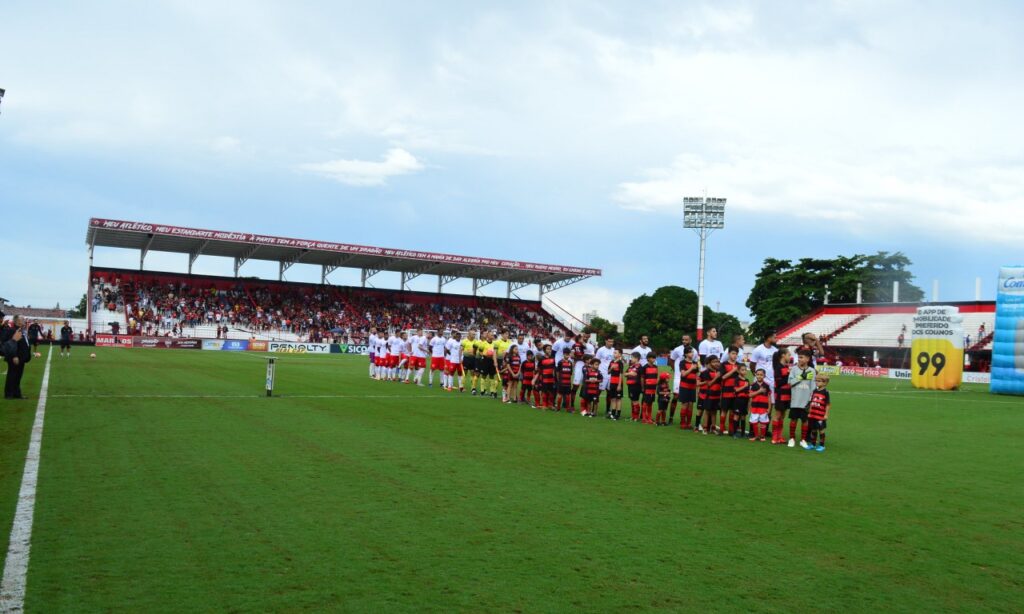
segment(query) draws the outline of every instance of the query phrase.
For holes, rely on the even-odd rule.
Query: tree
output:
[[[781,326],[798,319],[824,304],[827,285],[830,303],[855,303],[857,284],[862,283],[862,299],[866,302],[888,302],[892,300],[892,286],[894,281],[900,282],[900,300],[907,302],[918,302],[924,297],[923,291],[911,282],[913,276],[907,268],[912,262],[901,252],[891,253],[882,251],[872,255],[838,256],[832,259],[803,258],[796,262],[771,258],[765,260],[746,303],[755,319],[750,328],[751,334],[757,339]]]
[[[629,347],[638,342],[641,335],[648,335],[651,346],[660,351],[668,350],[678,345],[682,334],[687,333],[693,335],[695,340],[696,322],[697,294],[691,290],[677,286],[663,286],[650,295],[645,294],[634,299],[626,311],[623,319],[625,347]],[[728,343],[734,334],[743,332],[738,319],[731,315],[715,311],[704,305],[704,328],[718,327],[720,339]]]
[[[86,316],[86,305],[87,297],[84,293],[76,308],[68,311],[68,317],[75,318],[82,318]]]
[[[611,322],[599,316],[596,316],[591,319],[590,323],[583,328],[583,332],[596,335],[599,342],[603,342],[604,339],[610,337],[617,337],[619,334],[617,327]]]

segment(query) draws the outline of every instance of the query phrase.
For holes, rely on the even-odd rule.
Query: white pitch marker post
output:
[[[266,375],[266,396],[271,398],[274,386],[275,366],[275,358],[272,357],[268,359]]]
[[[29,563],[31,540],[40,456],[52,352],[52,345],[48,353],[22,479],[0,589],[0,613],[22,612],[24,608],[27,574]]]

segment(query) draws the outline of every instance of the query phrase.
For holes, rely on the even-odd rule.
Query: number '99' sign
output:
[[[929,306],[918,309],[914,319],[911,349],[911,381],[914,388],[949,390],[958,388],[961,383],[964,357],[962,319],[957,308],[949,306]]]

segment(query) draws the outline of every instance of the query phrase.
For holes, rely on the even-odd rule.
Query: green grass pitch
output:
[[[555,414],[485,399],[368,380],[365,357],[279,356],[276,398],[262,396],[266,354],[185,351],[98,349],[95,361],[78,347],[71,361],[52,360],[26,599],[28,612],[505,611],[524,612],[658,610],[711,611],[1019,611],[1024,600],[1024,399],[989,396],[981,386],[950,393],[916,391],[890,380],[835,378],[827,451],[823,454],[626,423]],[[12,520],[46,354],[29,365],[25,388],[33,400],[0,405],[0,516],[5,544]]]

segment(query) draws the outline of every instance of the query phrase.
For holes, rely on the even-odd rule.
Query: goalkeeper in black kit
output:
[[[71,344],[73,332],[68,320],[65,320],[59,334],[60,338],[60,358],[70,358],[71,352]]]

